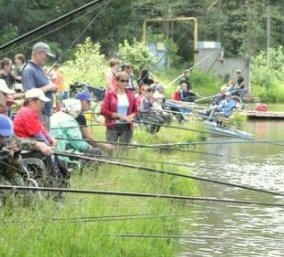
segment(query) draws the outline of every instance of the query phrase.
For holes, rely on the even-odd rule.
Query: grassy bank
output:
[[[34,202],[27,207],[16,206],[2,209],[0,216],[2,221],[1,230],[1,239],[0,256],[10,257],[27,256],[55,257],[86,256],[110,257],[123,256],[135,257],[168,256],[177,256],[178,250],[178,240],[170,237],[181,236],[179,215],[190,215],[190,202],[168,200],[157,198],[148,198],[108,195],[86,194],[65,194],[64,201],[59,203],[49,200],[36,198]],[[164,175],[143,170],[126,168],[105,164],[95,167],[91,165],[83,170],[83,175],[74,170],[70,182],[71,188],[76,189],[159,194],[188,195],[198,195],[198,189],[195,181],[175,176]],[[141,165],[155,169],[185,174],[190,174],[190,169],[172,164],[170,165],[163,162],[187,162],[186,154],[181,155],[175,151],[164,151],[160,149],[134,148],[127,151],[118,149],[111,160]],[[139,127],[135,131],[134,140],[138,143],[157,143],[174,142],[198,138],[198,136],[186,130],[168,129],[162,128],[160,133],[155,136],[149,135]],[[93,131],[99,140],[104,140],[104,126],[92,126]],[[141,235],[138,238],[132,235]],[[156,235],[165,236],[160,238]]]

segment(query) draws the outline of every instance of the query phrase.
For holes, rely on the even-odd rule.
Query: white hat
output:
[[[37,98],[42,101],[45,102],[47,102],[52,101],[47,97],[46,97],[43,91],[39,88],[33,88],[31,89],[27,91],[26,91],[25,95],[25,99],[30,98]]]
[[[82,109],[81,101],[79,99],[69,98],[71,99],[66,99],[62,102],[63,104],[62,111],[64,111],[68,113],[74,117],[76,117],[81,113]]]
[[[0,92],[2,92],[6,94],[13,94],[16,92],[12,90],[8,88],[8,87],[4,79],[0,79]]]
[[[43,52],[47,55],[54,58],[55,56],[51,51],[49,45],[45,43],[41,42],[36,43],[33,47],[32,50],[32,51],[39,52]]]

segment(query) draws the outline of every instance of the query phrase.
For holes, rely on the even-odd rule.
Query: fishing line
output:
[[[179,177],[188,178],[196,180],[218,184],[245,189],[274,195],[284,196],[284,193],[280,193],[262,189],[252,187],[248,186],[235,184],[233,183],[229,183],[211,179],[208,179],[200,177],[195,176],[176,173],[157,169],[155,169],[147,167],[134,165],[126,163],[116,162],[105,160],[98,158],[93,158],[80,155],[76,154],[70,154],[59,152],[54,153],[59,156],[71,157],[80,159],[85,160],[94,161],[116,166],[127,167],[133,169],[144,170],[149,172],[156,173],[165,174]]]
[[[59,192],[63,193],[84,194],[99,195],[118,196],[137,197],[146,198],[167,199],[176,200],[193,201],[206,202],[225,203],[245,205],[255,205],[271,207],[283,207],[284,209],[284,204],[270,203],[259,202],[253,201],[247,201],[227,199],[221,199],[206,197],[180,196],[182,195],[157,194],[147,193],[124,192],[106,191],[93,190],[71,189],[40,187],[13,186],[5,185],[0,185],[0,189],[9,189],[23,191],[27,190],[34,191],[38,191]],[[273,192],[274,195],[280,195],[277,193]],[[284,194],[279,194],[282,195]]]
[[[219,50],[215,50],[217,51],[211,52],[213,53],[209,55],[204,58],[199,62],[195,64],[189,68],[187,69],[190,71],[195,67],[206,61],[208,59],[215,54],[219,52]],[[180,74],[180,75],[170,82],[166,87],[168,87],[175,83],[177,81],[181,78],[183,74]]]

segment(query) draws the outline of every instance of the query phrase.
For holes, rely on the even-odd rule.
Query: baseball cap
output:
[[[33,88],[31,89],[27,91],[26,91],[25,95],[25,99],[30,98],[37,98],[42,101],[45,102],[47,102],[52,101],[47,97],[46,97],[44,93],[41,89],[37,88]]]
[[[12,122],[6,115],[0,114],[0,135],[3,137],[9,137],[13,135],[13,124]]]
[[[32,50],[38,52],[43,52],[47,55],[54,58],[55,56],[51,51],[49,45],[45,43],[41,42],[36,43],[33,47]]]
[[[88,93],[90,92],[85,91],[83,92],[81,92],[76,95],[75,98],[82,101],[83,100],[89,101],[89,103],[92,99],[90,94]]]
[[[0,92],[2,92],[6,94],[13,94],[16,92],[13,90],[9,89],[5,81],[6,80],[0,79]]]

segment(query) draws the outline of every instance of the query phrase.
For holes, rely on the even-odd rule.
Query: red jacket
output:
[[[180,92],[180,90],[175,90],[177,91],[173,92],[172,97],[171,95],[172,100],[174,100],[181,101]]]
[[[117,94],[115,90],[106,90],[101,109],[101,113],[105,118],[105,123],[106,127],[111,128],[113,128],[115,124],[116,119],[112,118],[112,114],[117,112]],[[127,116],[132,114],[137,115],[137,108],[135,96],[133,91],[131,90],[126,90],[126,92],[129,104],[127,112]],[[133,125],[132,123],[131,126]]]

